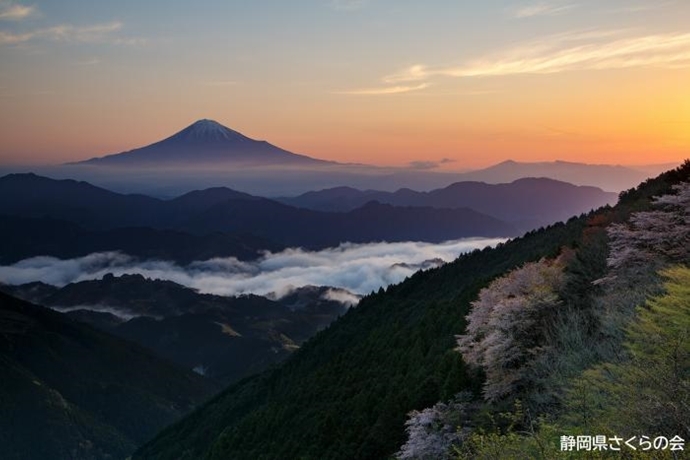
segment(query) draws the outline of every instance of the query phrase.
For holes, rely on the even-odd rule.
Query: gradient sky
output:
[[[291,151],[329,160],[403,166],[415,162],[440,162],[443,169],[463,169],[485,166],[508,159],[524,161],[566,160],[593,163],[645,164],[675,162],[690,156],[690,2],[686,0],[566,0],[562,1],[380,0],[135,1],[0,1],[0,164],[53,163],[83,159],[143,146],[172,134],[199,118],[212,118],[253,138],[266,140]]]

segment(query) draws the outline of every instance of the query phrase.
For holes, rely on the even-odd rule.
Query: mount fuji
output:
[[[71,164],[84,165],[155,167],[178,166],[202,167],[220,165],[273,166],[329,166],[337,163],[317,159],[302,155],[295,154],[264,141],[254,140],[215,121],[207,119],[202,119],[171,136],[165,139],[147,146],[119,153],[91,159]]]

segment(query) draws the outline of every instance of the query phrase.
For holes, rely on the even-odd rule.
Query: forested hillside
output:
[[[592,284],[607,277],[608,238],[610,225],[628,220],[633,212],[650,210],[653,197],[674,192],[673,185],[690,179],[690,161],[621,195],[620,204],[533,232],[492,249],[472,252],[443,267],[419,273],[402,283],[363,298],[360,305],[310,341],[281,367],[238,383],[140,449],[135,458],[190,458],[280,459],[287,458],[342,459],[390,458],[406,442],[405,423],[408,412],[429,407],[465,391],[467,418],[456,423],[468,423],[465,448],[472,449],[475,441],[491,429],[498,439],[513,427],[525,429],[525,419],[515,407],[524,404],[530,411],[556,413],[569,402],[559,393],[581,370],[606,358],[606,351],[593,347],[592,355],[585,355],[592,341],[611,336],[609,343],[622,343],[621,321],[600,322],[596,308],[608,291],[604,282]],[[550,280],[541,300],[526,295],[524,301],[540,307],[531,319],[535,330],[506,331],[521,346],[509,364],[517,373],[488,392],[492,376],[489,368],[482,369],[486,356],[467,366],[456,349],[456,335],[466,332],[466,317],[482,289],[516,269],[531,271],[537,281],[524,283],[525,287],[545,285],[538,277]],[[555,356],[547,346],[564,317],[571,314],[581,334],[558,336],[567,342],[569,337],[582,342],[562,344],[584,350],[575,363],[539,359]],[[646,285],[636,284],[639,289],[623,291],[631,293],[626,305],[647,295]],[[503,411],[514,412],[515,421],[502,421],[491,415]],[[467,456],[481,456],[480,450],[466,451]],[[555,268],[563,272],[555,277],[548,271]],[[518,449],[514,458],[526,458]],[[531,372],[521,367],[527,362]],[[629,310],[615,312],[625,316]]]
[[[218,388],[214,383],[190,371],[178,367],[135,344],[101,332],[71,319],[65,315],[0,293],[0,453],[2,459],[102,459],[123,458],[161,429],[213,395]]]
[[[618,208],[598,213],[597,220],[606,230],[596,238],[587,238],[575,249],[565,248],[557,258],[526,264],[493,281],[472,304],[465,333],[458,337],[458,349],[465,361],[485,374],[481,395],[461,395],[448,405],[441,402],[420,412],[412,412],[406,424],[408,439],[396,456],[401,459],[436,458],[555,458],[558,454],[566,458],[620,458],[621,452],[627,458],[683,458],[686,440],[690,439],[688,409],[690,405],[690,342],[687,335],[690,322],[690,186],[687,161],[683,168],[622,195]],[[652,189],[657,191],[649,209],[642,200]],[[682,180],[668,188],[669,181]]]

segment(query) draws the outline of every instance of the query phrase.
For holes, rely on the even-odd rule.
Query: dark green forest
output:
[[[606,395],[625,396],[641,377],[629,374],[630,360],[653,360],[658,352],[640,344],[645,328],[676,321],[651,312],[652,319],[638,313],[646,298],[654,297],[653,305],[679,302],[672,297],[684,271],[658,271],[672,263],[683,263],[683,256],[670,251],[654,258],[655,243],[634,253],[652,257],[611,262],[611,234],[624,241],[626,227],[645,224],[630,220],[637,213],[653,210],[653,197],[676,193],[674,186],[690,179],[690,160],[683,165],[620,195],[619,204],[530,232],[497,247],[475,251],[439,268],[420,272],[401,283],[363,298],[359,305],[309,341],[283,365],[237,383],[141,448],[133,458],[162,459],[376,459],[393,457],[407,440],[406,423],[409,411],[425,409],[465,391],[470,409],[458,425],[468,428],[451,455],[468,458],[553,458],[560,435],[599,429],[616,430],[617,424],[606,425]],[[539,315],[529,319],[537,328],[513,336],[526,352],[508,366],[517,372],[513,387],[488,399],[486,391],[490,368],[465,363],[455,337],[465,332],[472,303],[492,281],[528,264],[558,258],[563,265],[563,277],[554,290],[553,306],[540,304]],[[596,407],[582,409],[578,389],[584,386],[600,400]],[[604,380],[599,386],[583,379],[602,381],[606,365],[619,370],[614,382]],[[632,429],[631,421],[644,420],[644,415],[618,421]],[[687,386],[688,367],[675,377]],[[532,359],[529,350],[546,350]]]
[[[167,362],[141,346],[122,340],[73,320],[62,314],[0,293],[0,424],[0,459],[85,459],[123,458],[161,429],[215,394],[218,387],[211,381]]]

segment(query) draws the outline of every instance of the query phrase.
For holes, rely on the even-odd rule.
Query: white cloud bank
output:
[[[274,293],[280,297],[295,288],[310,285],[340,287],[357,294],[366,294],[402,280],[411,275],[421,266],[435,265],[434,258],[448,262],[466,252],[504,241],[503,239],[487,239],[471,238],[437,244],[418,242],[356,244],[347,243],[338,247],[312,252],[296,249],[290,249],[277,253],[266,253],[257,261],[243,262],[233,258],[219,258],[194,262],[186,266],[180,266],[171,262],[150,260],[142,261],[120,253],[97,253],[78,258],[63,260],[52,257],[34,257],[6,266],[0,266],[0,283],[19,284],[35,281],[61,286],[74,282],[100,278],[109,272],[117,276],[125,274],[140,274],[148,278],[169,280],[208,293],[223,295],[255,294],[263,295]]]

